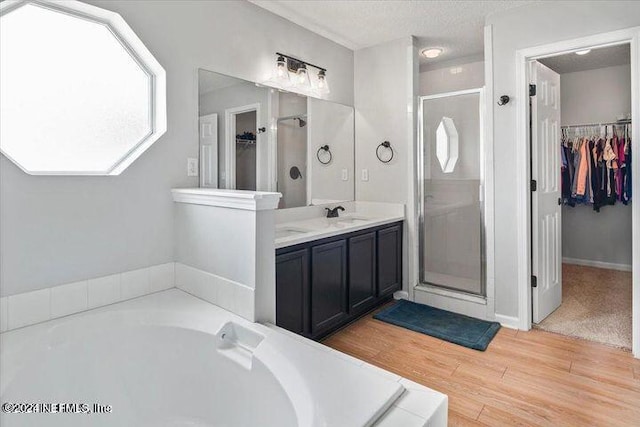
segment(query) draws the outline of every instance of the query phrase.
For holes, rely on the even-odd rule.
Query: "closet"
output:
[[[545,230],[537,230],[542,239],[538,250],[561,251],[562,265],[559,272],[553,273],[544,265],[538,274],[557,277],[562,295],[550,309],[536,318],[534,297],[534,322],[537,328],[626,348],[631,348],[632,310],[632,213],[633,193],[631,171],[631,152],[638,148],[631,131],[631,85],[629,44],[598,48],[541,59],[534,64],[538,76],[544,75],[537,88],[540,115],[535,123],[540,133],[547,132],[548,138],[539,139],[537,149],[549,154],[537,156],[558,170],[560,221],[560,244],[552,245],[545,241]],[[556,115],[547,122],[543,114],[550,114],[543,109],[556,103]]]

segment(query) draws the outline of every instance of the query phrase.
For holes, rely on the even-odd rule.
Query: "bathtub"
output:
[[[399,379],[364,367],[354,359],[271,326],[251,323],[235,315],[176,289],[166,291],[75,315],[0,334],[0,400],[3,406],[0,421],[1,426],[264,426],[366,426],[389,421],[399,409],[399,398],[407,393]],[[446,421],[446,396],[433,392],[429,399],[435,418]]]

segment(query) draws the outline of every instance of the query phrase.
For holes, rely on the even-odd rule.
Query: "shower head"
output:
[[[294,120],[298,120],[299,122],[299,127],[303,127],[306,126],[307,122],[303,119],[299,117],[295,117],[297,118],[294,118]]]

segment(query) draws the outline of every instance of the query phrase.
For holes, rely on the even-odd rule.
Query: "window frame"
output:
[[[74,0],[67,0],[54,2],[49,0],[5,0],[0,3],[0,17],[29,4],[65,14],[105,26],[133,59],[149,77],[150,89],[149,93],[150,117],[151,131],[127,151],[106,171],[39,171],[27,170],[0,147],[0,152],[23,171],[29,175],[96,176],[110,176],[119,175],[139,157],[167,131],[166,88],[166,74],[164,69],[140,39],[126,22],[118,13]]]

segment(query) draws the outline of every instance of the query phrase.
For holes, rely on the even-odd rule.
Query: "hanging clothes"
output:
[[[563,127],[560,152],[561,160],[562,200],[565,205],[572,206],[579,204],[589,204],[598,212],[604,206],[621,202],[626,206],[631,200],[632,191],[631,166],[631,152],[632,146],[630,132],[630,123],[622,125],[620,133],[616,128],[620,124],[612,124],[604,126],[604,135],[596,135],[595,126],[575,127]],[[598,124],[597,129],[601,132],[601,128]]]

